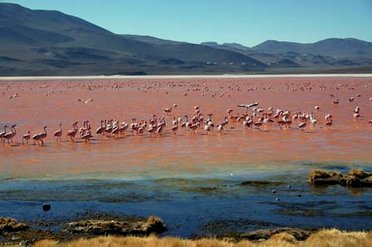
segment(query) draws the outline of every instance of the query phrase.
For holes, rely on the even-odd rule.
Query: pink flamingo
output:
[[[26,140],[26,144],[28,144],[29,139],[31,138],[30,131],[28,131],[26,135],[25,133],[22,137],[22,144],[24,144],[24,140]]]
[[[8,144],[10,145],[10,142],[13,142],[13,138],[15,137],[16,133],[16,128],[15,130],[16,125],[15,124],[11,126],[11,132],[6,133],[3,137],[3,138],[8,140]]]
[[[165,108],[164,111],[167,115],[168,114],[172,112],[172,107],[168,107],[170,108]]]
[[[85,121],[84,124],[84,132],[83,132],[81,137],[84,141],[86,143],[90,143],[90,138],[92,138],[93,137],[91,133],[91,127],[89,123],[89,121]]]
[[[304,129],[306,126],[306,122],[302,122],[298,125],[299,129],[304,130]]]
[[[43,132],[33,135],[32,139],[35,141],[37,141],[42,147],[44,144],[43,138],[44,140],[47,136],[47,132],[46,130],[47,126],[44,126],[44,132]]]
[[[67,138],[70,138],[71,141],[74,142],[74,139],[78,131],[78,122],[76,122],[72,125],[73,129],[68,130],[67,134]]]
[[[174,135],[176,135],[176,133],[178,129],[178,121],[176,120],[173,121],[173,127],[172,125],[171,129]]]
[[[111,133],[111,134],[115,136],[115,138],[118,138],[120,133],[120,130],[119,121],[116,121],[113,126]]]
[[[104,122],[105,121],[101,120],[101,124],[100,127],[99,127],[96,129],[96,133],[98,136],[99,139],[101,135],[105,132],[106,126],[105,127]]]
[[[63,124],[59,123],[59,130],[55,131],[54,133],[54,137],[58,137],[56,139],[57,142],[61,140],[62,132],[62,125]]]

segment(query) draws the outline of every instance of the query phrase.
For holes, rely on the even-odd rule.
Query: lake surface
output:
[[[313,187],[306,181],[310,170],[318,168],[345,172],[356,167],[372,172],[372,128],[368,121],[372,116],[372,78],[275,78],[222,78],[128,79],[80,81],[2,81],[0,101],[5,110],[0,115],[0,131],[3,124],[17,124],[17,135],[12,146],[0,146],[0,215],[12,217],[30,222],[36,227],[40,227],[40,221],[47,221],[52,230],[58,230],[66,222],[87,214],[103,213],[147,216],[156,215],[162,218],[169,227],[165,234],[185,237],[245,231],[286,226],[317,228],[331,228],[371,230],[372,192],[370,188],[351,189],[339,186]],[[168,128],[173,117],[193,114],[193,106],[198,105],[204,114],[213,113],[214,122],[219,122],[226,114],[227,109],[243,112],[236,104],[256,102],[266,109],[270,106],[297,111],[314,112],[319,121],[316,126],[307,126],[304,131],[297,128],[297,121],[290,130],[282,130],[273,124],[260,128],[246,128],[239,122],[230,121],[224,132],[215,131],[207,133],[201,129],[195,132],[180,129],[175,136]],[[61,121],[65,134],[74,121],[90,120],[96,128],[101,119],[118,119],[130,122],[130,118],[147,119],[153,114],[164,115],[163,108],[174,105],[179,105],[166,119],[168,124],[163,134],[155,136],[137,136],[130,132],[119,138],[94,138],[90,145],[79,140],[75,143],[67,142],[64,135],[61,143],[56,142],[52,135]],[[48,136],[45,146],[22,145],[20,136],[29,130],[33,133],[41,132],[44,125],[48,125]],[[331,112],[335,120],[331,128],[326,127],[323,115]],[[361,117],[357,119],[352,118],[352,111],[357,104],[361,109]],[[53,209],[49,212],[42,212],[41,205],[45,202],[51,203]],[[267,184],[240,185],[246,180],[263,181]],[[331,93],[341,100],[338,105],[333,105]],[[78,102],[78,98],[94,100],[88,104]],[[20,97],[9,99],[14,93],[19,93]],[[353,103],[347,100],[352,96],[356,99]],[[321,106],[319,111],[314,110],[315,105]]]

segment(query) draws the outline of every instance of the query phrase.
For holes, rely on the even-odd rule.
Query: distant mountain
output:
[[[33,10],[14,4],[0,3],[0,76],[13,75],[63,75],[160,74],[198,74],[247,73],[299,72],[311,70],[328,69],[341,69],[358,66],[363,66],[363,70],[372,64],[371,58],[371,43],[353,39],[340,40],[336,39],[325,40],[312,44],[286,43],[274,41],[267,41],[255,47],[251,48],[235,43],[218,44],[214,42],[198,44],[160,39],[155,37],[136,35],[119,35],[74,16],[67,15],[57,11]]]
[[[275,54],[281,54],[291,52],[302,54],[310,54],[315,55],[328,56],[340,58],[345,58],[349,57],[353,58],[357,57],[370,58],[372,55],[372,43],[356,39],[350,38],[341,39],[337,38],[332,38],[324,40],[318,42],[306,44],[291,42],[285,42],[270,40],[264,42],[252,48],[255,51],[268,53]]]
[[[266,65],[248,56],[234,51],[222,50],[184,42],[167,41],[147,36],[125,35],[118,35],[74,16],[67,15],[57,11],[34,10],[28,9],[16,4],[0,3],[0,55],[12,60],[12,63],[7,63],[4,59],[0,60],[0,75],[19,74],[39,75],[50,74],[131,74],[166,73],[185,73],[202,72],[229,71],[229,68],[224,68],[223,64],[237,65],[232,70],[239,70],[242,63],[246,66],[245,70],[259,70],[265,67]],[[211,63],[218,66],[211,67]]]

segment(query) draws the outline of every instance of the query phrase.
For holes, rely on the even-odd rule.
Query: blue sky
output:
[[[47,0],[10,0],[6,1],[0,0],[0,2],[8,2],[17,3],[29,8],[36,9],[58,10],[71,15],[77,16],[116,33],[123,34],[134,34],[149,35],[161,38],[199,43],[204,41],[229,42],[237,42],[250,47],[269,39],[307,43],[331,37],[345,38],[350,37],[372,41],[372,0],[182,0]]]

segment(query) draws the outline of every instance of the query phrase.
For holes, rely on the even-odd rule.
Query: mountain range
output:
[[[372,43],[351,38],[341,39],[332,38],[309,44],[269,40],[251,48],[235,43],[219,44],[215,42],[204,42],[200,44],[195,44],[161,39],[149,36],[116,34],[79,18],[56,11],[38,10],[33,10],[14,4],[0,3],[0,76],[74,75],[115,75],[176,74],[273,73],[364,72],[372,72]]]

